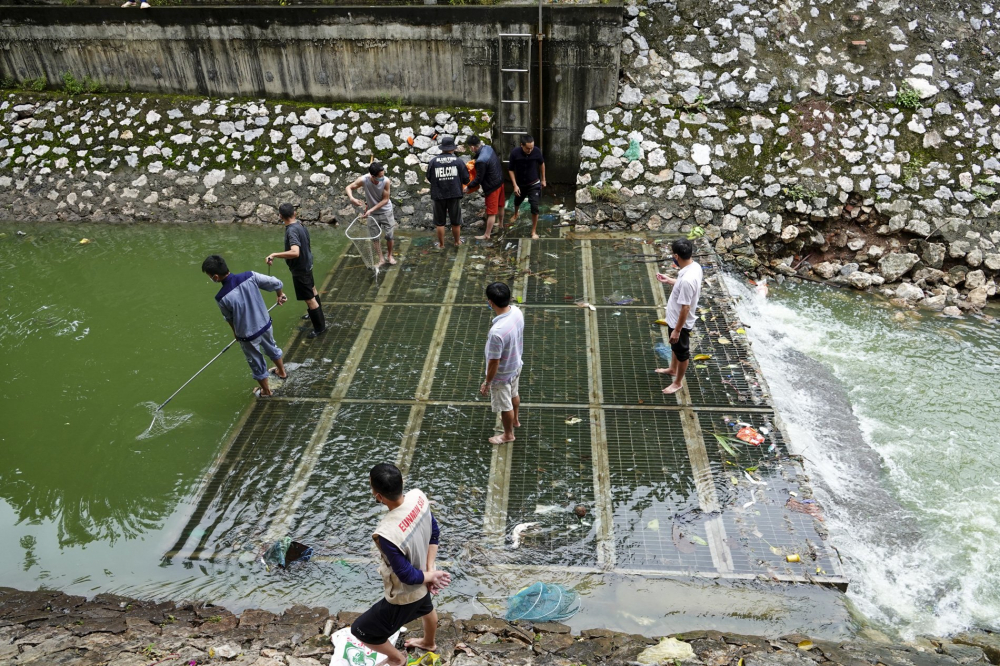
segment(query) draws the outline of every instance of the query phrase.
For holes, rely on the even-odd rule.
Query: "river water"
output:
[[[1000,629],[1000,455],[997,434],[1000,412],[1000,333],[990,319],[952,319],[931,313],[901,312],[869,296],[852,291],[788,281],[765,297],[732,277],[729,284],[780,413],[783,417],[793,445],[805,458],[819,497],[826,507],[831,532],[852,581],[848,596],[856,611],[883,628],[908,636],[948,634],[969,627]]]
[[[368,560],[325,562],[285,575],[266,574],[252,563],[161,561],[193,508],[200,482],[251,399],[252,383],[240,351],[232,349],[166,407],[165,427],[147,440],[137,438],[149,425],[152,407],[165,399],[232,338],[212,298],[218,288],[199,272],[204,255],[221,252],[234,270],[266,270],[264,255],[283,248],[280,227],[33,225],[0,225],[0,340],[5,371],[0,398],[0,585],[29,589],[44,587],[85,595],[107,592],[146,597],[214,601],[238,611],[249,606],[280,610],[297,602],[360,611],[380,592],[374,565]],[[818,637],[845,638],[868,618],[887,629],[907,634],[948,632],[970,625],[990,626],[1000,614],[997,556],[997,454],[991,434],[997,420],[997,333],[984,321],[906,317],[901,323],[869,297],[810,285],[776,289],[765,302],[734,280],[732,286],[781,413],[812,474],[852,581],[849,596],[818,587],[567,574],[558,580],[581,590],[584,610],[571,622],[576,629],[598,626],[654,634],[703,628],[776,635],[798,630]],[[444,608],[465,616],[481,611],[524,583],[516,573],[505,578],[468,563],[453,562],[454,583],[441,600]],[[317,275],[325,274],[346,242],[340,230],[316,227],[312,230]],[[273,312],[279,345],[294,332],[302,308],[294,302]],[[274,274],[284,278],[288,269],[276,264]]]

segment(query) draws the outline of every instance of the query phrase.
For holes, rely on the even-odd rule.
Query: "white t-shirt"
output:
[[[498,369],[493,381],[499,383],[510,383],[519,372],[522,366],[524,318],[520,308],[512,305],[509,312],[499,315],[493,319],[485,350],[486,360],[499,360]]]
[[[673,287],[668,300],[665,319],[671,328],[675,328],[682,306],[689,305],[690,309],[686,320],[682,327],[686,329],[693,329],[697,319],[697,307],[700,295],[703,272],[702,267],[694,261],[679,271],[676,282]]]

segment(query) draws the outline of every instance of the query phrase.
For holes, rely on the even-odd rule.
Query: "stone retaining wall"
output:
[[[133,222],[137,221],[278,223],[276,207],[285,200],[300,205],[299,216],[306,221],[329,223],[351,220],[357,212],[349,204],[342,188],[367,169],[372,156],[387,166],[398,223],[419,226],[430,225],[430,200],[425,175],[427,161],[440,152],[432,136],[438,133],[453,133],[460,143],[472,132],[490,140],[491,113],[472,109],[425,110],[416,108],[351,106],[315,107],[306,104],[124,95],[61,97],[45,94],[8,93],[0,102],[0,218],[16,220]],[[482,196],[466,197],[470,214],[482,207]]]
[[[624,68],[618,106],[589,111],[577,190],[578,222],[597,227],[676,230],[702,226],[719,250],[752,274],[801,274],[859,288],[880,287],[904,300],[940,309],[947,306],[980,307],[995,293],[1000,257],[1000,61],[992,49],[1000,19],[1000,5],[947,2],[881,3],[874,5],[836,0],[775,3],[642,0],[628,4],[622,46]]]

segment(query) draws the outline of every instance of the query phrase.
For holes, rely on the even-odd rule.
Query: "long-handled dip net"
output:
[[[373,271],[376,280],[379,276],[379,264],[376,253],[376,244],[380,242],[382,230],[380,225],[375,224],[377,231],[375,235],[371,235],[367,219],[355,230],[355,226],[362,219],[360,215],[355,217],[345,230],[345,234],[352,242],[355,248],[361,257],[366,267]]]

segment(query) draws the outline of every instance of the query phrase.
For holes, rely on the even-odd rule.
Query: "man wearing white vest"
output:
[[[384,597],[355,621],[351,628],[352,634],[369,648],[387,657],[389,666],[405,666],[407,657],[388,641],[402,626],[418,618],[423,618],[423,638],[407,640],[405,646],[430,651],[437,651],[435,639],[438,618],[430,598],[450,583],[450,574],[434,569],[439,540],[439,528],[431,512],[426,494],[416,488],[404,494],[402,474],[396,465],[381,463],[371,469],[370,482],[375,501],[384,505],[390,510],[380,521],[373,537],[381,555],[380,572],[384,586]]]

